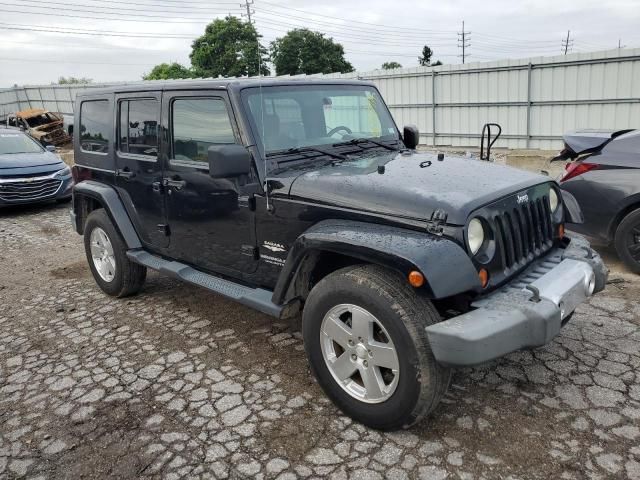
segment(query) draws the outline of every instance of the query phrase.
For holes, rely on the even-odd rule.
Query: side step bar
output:
[[[275,304],[271,300],[273,292],[268,290],[251,288],[211,275],[201,272],[189,266],[179,262],[166,260],[151,254],[143,250],[128,250],[127,257],[132,261],[167,275],[204,288],[234,300],[240,303],[277,318],[281,317],[283,307]]]

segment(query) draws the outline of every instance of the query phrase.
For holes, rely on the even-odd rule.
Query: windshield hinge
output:
[[[427,221],[427,231],[432,234],[442,236],[444,232],[444,226],[446,222],[448,216],[446,212],[441,209],[436,209],[432,214],[430,220]]]

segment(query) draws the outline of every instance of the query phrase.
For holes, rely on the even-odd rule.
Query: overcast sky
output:
[[[619,40],[628,47],[640,47],[640,0],[545,0],[525,1],[503,0],[450,0],[446,1],[384,0],[255,0],[253,17],[265,45],[291,28],[305,27],[324,32],[344,45],[347,58],[357,70],[372,70],[386,61],[396,61],[407,67],[416,65],[422,45],[427,44],[435,51],[434,58],[446,63],[461,63],[458,34],[465,19],[465,30],[470,31],[467,62],[560,54],[562,41],[570,30],[571,52],[592,51],[618,47]],[[96,82],[138,80],[157,63],[176,61],[188,65],[191,40],[201,34],[208,20],[230,13],[240,16],[239,0],[102,0],[13,0],[0,3],[0,87],[54,82],[61,76],[89,77]]]

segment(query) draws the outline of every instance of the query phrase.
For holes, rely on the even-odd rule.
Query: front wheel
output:
[[[407,428],[416,423],[433,410],[446,391],[450,378],[450,370],[438,364],[433,357],[424,328],[439,321],[439,316],[432,304],[418,295],[402,276],[373,265],[343,268],[324,278],[310,292],[303,313],[303,332],[305,348],[314,374],[325,392],[344,413],[370,427],[385,430]]]
[[[640,274],[640,209],[636,209],[624,217],[618,226],[615,235],[615,247],[618,254],[622,261],[634,272]]]

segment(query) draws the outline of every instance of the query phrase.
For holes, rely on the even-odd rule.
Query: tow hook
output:
[[[525,288],[533,293],[532,297],[529,300],[535,303],[539,303],[541,300],[540,293],[538,288],[532,285],[527,285]]]

